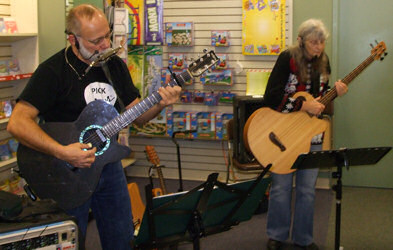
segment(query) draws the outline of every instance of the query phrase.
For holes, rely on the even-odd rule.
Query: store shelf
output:
[[[26,39],[34,37],[36,37],[39,35],[36,33],[14,33],[12,34],[0,34],[0,43],[10,43]]]
[[[0,76],[0,82],[4,82],[9,81],[17,80],[30,78],[32,75],[32,73],[26,73],[24,74],[11,75],[5,76]]]
[[[4,161],[0,161],[0,169],[7,166],[16,164],[17,158],[15,157]]]
[[[130,166],[135,163],[136,159],[132,158],[125,158],[121,160],[121,161],[123,168],[125,168],[129,166]]]
[[[0,124],[8,123],[9,119],[10,118],[4,118],[0,119]]]

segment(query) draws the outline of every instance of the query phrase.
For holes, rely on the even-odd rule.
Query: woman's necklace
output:
[[[67,56],[67,52],[70,47],[69,45],[65,50],[65,60],[66,62],[70,67],[76,74],[78,76],[78,80],[82,80],[82,78],[86,75],[84,74],[80,75],[77,71],[70,63]]]

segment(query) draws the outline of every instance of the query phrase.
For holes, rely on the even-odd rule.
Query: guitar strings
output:
[[[102,141],[95,131],[94,132],[88,133],[88,134],[87,138],[82,138],[83,143],[91,143],[95,145],[98,144],[101,146],[102,144],[106,144],[106,141]],[[142,104],[146,105],[147,109],[151,108],[152,107],[155,103],[148,98],[152,97],[158,102],[157,97],[153,94],[145,99],[141,102],[137,104],[139,107],[143,108]],[[123,125],[128,123],[128,119],[124,122],[118,116],[112,120],[117,122],[116,126],[120,121],[120,126],[118,127],[123,127]],[[190,76],[188,72],[183,72],[178,75],[184,83],[186,78],[190,77]],[[109,132],[114,131],[117,129],[113,129],[110,125],[108,126]],[[175,78],[174,80],[173,78],[167,85],[168,86],[169,85],[175,80],[175,84],[176,82]],[[146,100],[150,102],[152,105],[147,105]],[[139,112],[140,114],[139,115],[143,114],[145,112]]]

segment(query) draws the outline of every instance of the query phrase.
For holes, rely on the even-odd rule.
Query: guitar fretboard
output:
[[[116,117],[103,126],[102,131],[108,139],[116,134],[122,129],[132,123],[133,121],[162,100],[162,99],[157,90],[149,96],[134,106],[128,109],[122,114]],[[191,79],[191,75],[186,70],[176,76],[179,83],[181,85]],[[174,78],[166,85],[172,86],[179,85]]]
[[[375,53],[373,53],[367,58],[358,66],[352,71],[344,77],[341,81],[347,85],[354,79],[368,66],[375,60]],[[326,95],[321,98],[320,103],[324,104],[325,105],[329,104],[331,101],[337,97],[337,92],[336,87],[333,87]]]

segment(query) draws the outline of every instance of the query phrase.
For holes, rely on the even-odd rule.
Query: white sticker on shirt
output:
[[[112,85],[108,84],[109,83],[98,82],[95,82],[91,83],[85,88],[84,95],[86,103],[88,104],[93,101],[98,100],[103,100],[112,105],[114,105],[116,101],[117,97],[116,93]]]

